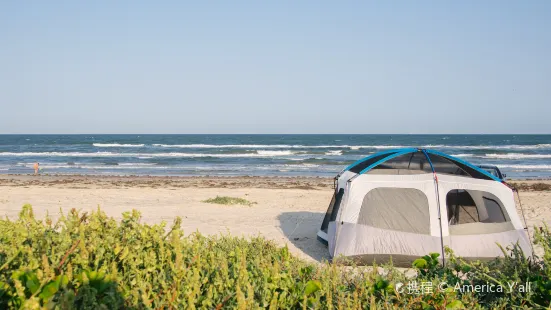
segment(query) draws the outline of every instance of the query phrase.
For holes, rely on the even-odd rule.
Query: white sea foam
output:
[[[41,168],[46,169],[80,169],[103,170],[126,170],[149,169],[170,169],[179,168],[176,166],[150,166],[146,167],[140,166],[129,166],[107,165],[41,165]],[[31,168],[30,166],[27,168]]]
[[[393,145],[377,145],[369,146],[363,145],[365,146],[352,146],[350,147],[355,149],[362,148],[367,148],[384,149],[393,149],[406,148],[409,146]]]
[[[0,152],[0,156],[26,157],[116,157],[117,154],[122,155],[122,153],[102,152],[89,153],[75,152]]]
[[[486,154],[485,156],[486,158],[503,159],[542,159],[551,158],[551,154],[533,154],[513,153],[509,153],[505,154]]]
[[[507,168],[515,170],[551,170],[551,165],[504,165],[498,164],[497,166],[500,168]]]
[[[317,164],[313,164],[305,163],[304,164],[298,165],[287,165],[285,166],[294,167],[301,167],[310,168],[319,167],[321,166]]]
[[[476,157],[476,155],[472,154],[450,154],[451,156],[456,157]]]
[[[430,145],[425,145],[419,146],[420,148],[437,149],[452,149],[475,150],[480,150],[503,149],[509,149],[513,150],[517,149],[521,150],[526,149],[551,149],[551,144],[520,145],[443,145],[445,144],[434,145],[428,144]],[[375,145],[371,146],[365,145],[363,146],[352,146],[349,148],[356,149],[364,148],[387,149],[395,149],[411,147],[413,146],[395,145]]]
[[[395,149],[411,147],[413,146],[397,145],[299,145],[277,144],[270,145],[262,144],[226,144],[222,145],[202,144],[152,144],[156,147],[171,148],[246,148],[250,149],[261,148],[294,148],[305,149],[328,148],[336,148],[357,150],[362,149]],[[466,149],[470,150],[485,149],[551,149],[551,144],[518,145],[448,145],[442,144],[432,145],[427,145],[417,146],[422,148],[445,149]]]
[[[142,147],[145,145],[143,144],[128,144],[110,143],[93,143],[93,146],[100,147]]]
[[[273,148],[277,149],[282,148],[298,149],[339,148],[361,149],[364,148],[401,148],[405,146],[388,146],[366,145],[299,145],[277,144],[270,145],[262,144],[226,144],[222,145],[202,144],[152,144],[156,147],[171,148],[236,148],[255,149],[259,148],[268,149]]]
[[[154,163],[120,163],[116,165],[110,165],[108,164],[104,165],[96,163],[92,163],[88,164],[84,163],[74,163],[70,164],[64,163],[41,163],[40,166],[43,169],[82,169],[105,170],[114,170],[145,169],[163,169],[182,168],[177,166],[160,166]],[[32,168],[35,163],[18,163],[17,166],[20,167]]]
[[[142,167],[142,166],[145,167],[154,166],[157,164],[153,163],[118,163],[119,166],[123,166]]]
[[[237,158],[256,157],[265,158],[281,156],[289,156],[294,154],[290,151],[258,151],[258,153],[224,154],[191,153],[182,153],[178,152],[164,153],[125,153],[103,152],[86,153],[82,152],[0,152],[0,156],[27,157],[133,157],[142,158],[165,157],[199,158],[204,157],[227,158]]]
[[[116,171],[119,170],[123,171],[134,170],[173,170],[204,171],[215,171],[219,172],[220,170],[243,171],[254,171],[263,170],[265,171],[283,169],[287,171],[295,170],[296,171],[306,171],[314,168],[321,171],[334,171],[336,166],[312,164],[308,163],[300,164],[284,164],[264,166],[242,166],[234,165],[226,166],[224,165],[208,166],[180,165],[170,166],[165,165],[161,166],[125,166],[109,165],[87,164],[72,165],[53,163],[49,164],[47,163],[40,166],[43,169],[54,171],[57,169],[67,169],[90,170]],[[32,168],[32,165],[25,165],[29,168]]]
[[[298,148],[302,149],[309,148],[345,148],[350,146],[326,145],[316,145],[312,146],[304,145],[298,145],[276,144],[272,145],[260,144],[226,144],[222,145],[202,144],[174,144],[176,145],[168,144],[152,144],[156,147],[171,148],[240,148],[253,149],[262,148],[266,149],[275,148]]]
[[[201,158],[202,157],[225,158],[240,158],[255,157],[264,158],[292,156],[287,159],[301,159],[306,156],[310,156],[315,154],[309,154],[304,151],[280,150],[258,150],[254,153],[199,153],[177,152],[147,153],[106,152],[0,152],[0,157],[85,157],[89,158],[96,157],[131,157],[145,159],[163,157]],[[483,158],[496,159],[551,159],[551,154],[541,154],[509,153],[502,154],[492,153],[488,153],[483,155],[464,153],[459,154],[452,154],[452,156],[461,157]],[[332,150],[326,152],[324,156],[335,156],[342,155],[342,150]],[[141,164],[148,165],[146,162]]]
[[[289,150],[274,151],[262,150],[258,150],[257,153],[258,155],[269,156],[277,156],[288,155],[292,155],[296,153]],[[240,154],[230,154],[233,155],[242,155]],[[243,154],[246,155],[248,154]]]
[[[513,150],[517,149],[521,150],[526,149],[551,149],[551,144],[534,144],[532,145],[473,145],[475,146],[462,145],[456,146],[458,145],[427,145],[422,147],[427,148],[437,148],[458,149],[467,149],[471,150],[484,149],[509,149]]]

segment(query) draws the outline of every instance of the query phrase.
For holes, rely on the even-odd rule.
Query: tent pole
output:
[[[532,257],[535,255],[533,246],[532,241],[532,237],[531,239],[530,233],[525,216],[524,210],[521,202],[519,190],[518,192],[517,188],[513,188],[513,191],[517,193],[517,196],[519,201],[519,205],[521,209],[521,213],[523,218],[524,224],[524,229],[525,229],[528,236],[528,237],[532,252]]]
[[[439,192],[438,183],[438,179],[433,165],[425,149],[424,149],[420,151],[422,151],[426,157],[431,167],[432,173],[433,171],[433,176],[435,187],[437,202],[438,218],[440,231],[441,243],[442,259],[443,267],[445,267],[445,252],[443,238],[443,231],[441,217],[441,210]]]

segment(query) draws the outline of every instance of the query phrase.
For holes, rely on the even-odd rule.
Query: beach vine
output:
[[[206,236],[196,233],[185,236],[181,220],[176,219],[170,228],[164,223],[149,225],[141,222],[141,214],[136,211],[124,213],[120,221],[107,216],[99,209],[89,214],[81,213],[74,209],[54,222],[48,216],[43,219],[36,219],[30,205],[25,205],[16,220],[0,219],[0,308],[49,309],[348,309],[422,309],[547,308],[551,300],[551,234],[546,226],[536,231],[536,242],[544,249],[542,257],[526,258],[516,245],[504,248],[504,258],[488,262],[467,262],[447,250],[447,267],[442,267],[438,262],[438,253],[428,254],[414,262],[415,275],[411,277],[391,266],[383,266],[384,273],[375,268],[324,262],[320,264],[306,262],[293,256],[286,247],[280,247],[261,237],[246,239],[228,235]],[[467,288],[485,285],[529,284],[531,291],[511,290],[502,292],[472,291]],[[431,283],[431,289],[420,290],[411,284]]]

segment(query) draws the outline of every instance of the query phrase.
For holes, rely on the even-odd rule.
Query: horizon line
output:
[[[458,135],[551,135],[551,133],[0,133],[0,136],[17,135],[93,135],[387,135],[385,136],[392,135],[451,135],[449,136]]]

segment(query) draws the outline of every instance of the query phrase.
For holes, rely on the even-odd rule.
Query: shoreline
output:
[[[147,187],[158,188],[245,188],[282,189],[325,190],[333,187],[333,178],[323,177],[308,177],[304,176],[298,177],[272,176],[198,176],[162,176],[140,175],[124,176],[102,175],[58,175],[8,174],[0,175],[0,186],[55,186],[59,187],[72,186],[77,186],[109,188]]]
[[[248,188],[285,189],[325,190],[333,187],[333,177],[299,176],[294,177],[286,176],[212,176],[208,175],[196,176],[168,176],[146,175],[104,175],[72,174],[0,174],[0,186],[73,186],[94,185],[104,188],[113,187],[117,188],[124,187],[150,187],[157,188],[161,187],[174,188]],[[506,179],[507,183],[546,183],[551,184],[551,178],[543,178],[539,179]]]

